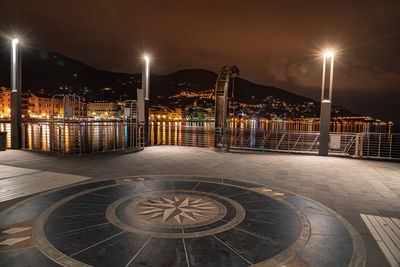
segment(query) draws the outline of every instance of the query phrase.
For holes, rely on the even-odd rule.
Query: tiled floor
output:
[[[0,265],[14,266],[31,264],[31,260],[41,259],[39,250],[52,261],[41,262],[41,266],[51,266],[58,264],[65,266],[85,266],[165,266],[199,267],[226,266],[287,266],[289,261],[298,266],[361,266],[365,261],[365,253],[362,239],[353,227],[333,212],[314,202],[280,189],[227,179],[217,179],[188,176],[137,177],[105,180],[77,185],[39,195],[19,206],[4,216],[0,217]],[[16,255],[15,250],[24,250],[22,254]]]
[[[262,154],[218,153],[202,148],[176,147],[161,146],[147,148],[142,152],[131,154],[107,154],[66,157],[53,156],[22,151],[12,151],[0,152],[0,174],[4,165],[31,169],[37,171],[54,172],[89,177],[94,179],[120,177],[136,175],[165,175],[169,174],[188,175],[197,175],[215,177],[229,178],[275,186],[294,192],[317,201],[336,211],[351,223],[362,236],[365,242],[367,251],[367,266],[388,266],[388,263],[369,231],[359,213],[387,217],[400,218],[400,163],[343,158],[271,153]]]
[[[26,196],[52,189],[84,181],[91,178],[75,175],[52,172],[10,166],[0,165],[0,202],[6,201]]]

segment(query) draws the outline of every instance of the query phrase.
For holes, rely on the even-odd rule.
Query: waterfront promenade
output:
[[[207,177],[229,179],[282,189],[316,201],[335,211],[352,224],[364,240],[367,260],[367,266],[388,266],[388,262],[359,214],[396,218],[400,218],[400,162],[391,162],[353,159],[349,158],[324,157],[278,153],[217,153],[205,148],[200,148],[165,146],[154,146],[137,153],[113,153],[63,157],[49,154],[10,150],[0,153],[0,207],[4,209],[32,194],[79,182],[104,179],[127,178],[138,176],[156,180],[165,178],[188,181],[188,177]],[[326,255],[330,254],[332,249],[344,249],[326,247]],[[325,227],[317,222],[316,227]],[[314,225],[311,218],[312,232]]]

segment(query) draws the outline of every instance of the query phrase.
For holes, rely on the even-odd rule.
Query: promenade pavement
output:
[[[118,153],[96,154],[77,156],[61,156],[24,151],[8,150],[0,154],[0,208],[4,208],[16,202],[22,197],[88,179],[116,178],[143,175],[193,175],[240,180],[278,187],[312,199],[336,211],[352,224],[365,240],[367,258],[367,266],[388,266],[388,262],[359,214],[364,214],[395,218],[400,218],[400,163],[333,157],[322,157],[307,155],[272,153],[217,153],[205,148],[162,146],[154,146],[137,153],[122,154]]]

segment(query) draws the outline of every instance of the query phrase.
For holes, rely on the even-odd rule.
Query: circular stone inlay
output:
[[[118,179],[95,183],[91,183],[69,188],[70,193],[47,208],[36,220],[33,229],[33,237],[40,251],[57,263],[64,266],[96,266],[100,262],[111,266],[140,265],[145,262],[148,266],[174,266],[177,262],[193,266],[207,266],[201,259],[214,259],[219,262],[224,257],[224,264],[229,265],[270,264],[286,261],[302,250],[310,236],[310,227],[306,218],[301,211],[281,197],[282,193],[275,197],[268,188],[258,185],[227,180],[211,179],[149,179],[144,181],[133,179],[129,181]],[[154,257],[154,252],[159,250],[172,257]],[[211,260],[208,265],[215,266],[215,261]],[[119,265],[115,262],[117,254]]]
[[[196,196],[176,194],[174,195],[166,195],[159,197],[149,199],[138,204],[135,208],[135,215],[139,216],[140,219],[152,222],[179,227],[209,221],[214,218],[219,214],[220,209],[216,203],[212,200],[203,196]]]
[[[173,238],[187,238],[205,236],[223,232],[236,226],[244,220],[246,212],[243,207],[237,202],[229,198],[211,193],[191,190],[177,190],[171,191],[161,191],[142,193],[121,198],[110,204],[106,210],[106,216],[109,222],[123,230],[130,232],[150,235],[154,237]]]

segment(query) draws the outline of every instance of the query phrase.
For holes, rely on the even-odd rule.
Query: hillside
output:
[[[88,100],[101,99],[109,99],[111,100],[136,98],[136,89],[141,87],[141,74],[116,73],[107,71],[98,70],[80,62],[62,55],[55,52],[47,52],[36,50],[23,51],[22,59],[23,77],[22,85],[24,90],[30,90],[39,94],[52,95],[59,93],[76,93],[85,96]],[[217,74],[213,72],[201,69],[191,69],[187,70],[181,70],[171,74],[165,75],[151,74],[151,98],[166,97],[187,90],[195,92],[213,88],[217,78]],[[235,90],[237,99],[242,102],[251,103],[260,103],[269,96],[274,96],[286,102],[295,104],[310,101],[310,99],[296,95],[281,89],[262,85],[255,84],[242,78],[237,78],[235,82]],[[1,58],[0,67],[0,86],[4,86],[9,87],[10,67],[9,51],[3,49],[0,53]],[[111,90],[104,90],[104,88],[111,88]]]

